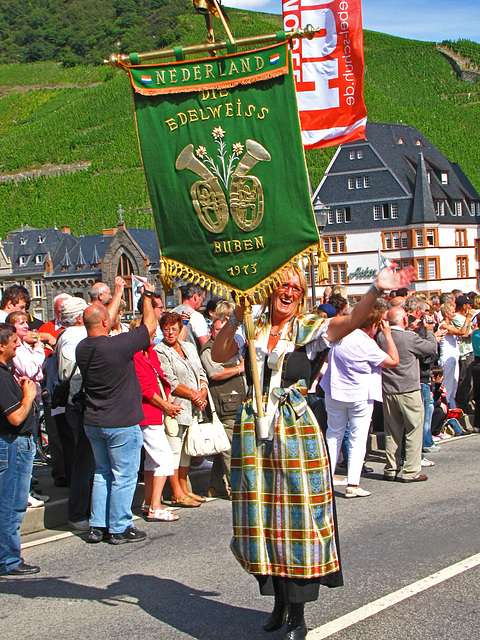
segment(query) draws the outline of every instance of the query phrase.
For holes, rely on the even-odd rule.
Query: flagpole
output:
[[[265,417],[263,405],[262,393],[261,391],[255,347],[255,333],[253,319],[252,308],[248,299],[247,298],[244,316],[244,323],[246,336],[247,340],[251,371],[258,418],[261,419]]]
[[[226,41],[210,43],[203,43],[182,47],[184,55],[215,51],[221,49],[226,49],[230,44]],[[273,42],[277,42],[277,33],[257,36],[238,38],[235,42],[238,47],[248,46]],[[285,32],[285,36],[287,40],[302,38],[312,39],[317,33],[321,33],[322,27],[315,28],[311,25],[307,25],[305,29],[301,29]],[[151,60],[174,57],[175,53],[174,49],[161,50],[136,54],[140,63]],[[103,64],[115,67],[122,67],[124,63],[131,64],[130,58],[130,54],[117,54],[113,53],[109,56],[108,60],[104,59]]]

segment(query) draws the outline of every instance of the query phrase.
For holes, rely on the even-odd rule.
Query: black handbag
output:
[[[80,390],[72,396],[73,407],[73,411],[79,414],[83,414],[86,409],[86,401],[85,382],[85,378],[94,354],[96,349],[92,349],[92,352],[86,366],[85,372],[82,377],[82,382]]]
[[[53,391],[51,397],[51,408],[54,409],[60,407],[65,407],[67,406],[70,390],[70,386],[71,380],[77,368],[77,364],[76,363],[70,375],[67,379],[60,381],[53,387]]]

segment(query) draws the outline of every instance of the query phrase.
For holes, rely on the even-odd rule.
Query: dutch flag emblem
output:
[[[145,84],[150,83],[152,82],[152,78],[151,76],[143,75],[141,77],[141,82]]]
[[[277,64],[279,62],[280,58],[279,52],[270,56],[270,64],[273,65]]]

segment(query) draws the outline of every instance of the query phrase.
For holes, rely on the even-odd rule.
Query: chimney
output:
[[[109,229],[103,229],[103,236],[115,235],[117,233],[117,229],[115,228],[111,228]]]
[[[50,252],[47,252],[47,255],[44,263],[45,269],[45,274],[51,274],[53,271],[53,263],[51,257]]]
[[[68,226],[62,226],[61,228],[61,232],[70,234],[71,232],[71,228]]]

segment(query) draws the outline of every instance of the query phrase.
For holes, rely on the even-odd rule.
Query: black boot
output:
[[[303,640],[306,638],[308,631],[304,617],[304,604],[302,603],[288,604],[288,613],[287,632],[283,640]]]
[[[287,605],[276,598],[275,597],[275,602],[274,607],[272,612],[266,621],[263,625],[263,630],[267,632],[272,632],[277,630],[283,627],[286,621],[288,610]]]

